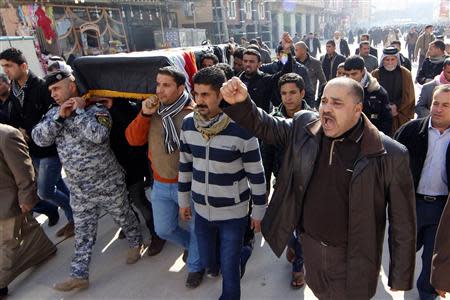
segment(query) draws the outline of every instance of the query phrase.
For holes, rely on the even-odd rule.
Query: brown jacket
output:
[[[442,214],[436,237],[432,269],[431,283],[434,288],[437,289],[448,292],[450,292],[450,236],[449,232],[450,224],[450,195],[446,202],[447,203]]]
[[[346,288],[350,299],[368,299],[375,294],[380,269],[386,220],[389,215],[390,234],[389,238],[390,250],[389,284],[393,289],[408,290],[412,288],[415,261],[416,233],[415,203],[413,182],[409,167],[409,158],[406,148],[378,131],[364,115],[365,126],[361,143],[361,152],[355,166],[349,190],[349,225],[347,255],[347,283]],[[321,123],[315,113],[304,111],[297,113],[293,119],[281,119],[272,117],[260,110],[249,99],[242,103],[224,108],[224,112],[241,126],[254,134],[266,143],[284,147],[285,155],[278,175],[274,193],[262,223],[262,233],[276,255],[280,256],[302,215],[303,201],[319,150]]]
[[[28,151],[28,147],[19,130],[7,125],[0,124],[0,219],[5,219],[17,216],[21,214],[20,204],[24,203],[35,204],[39,201],[36,192],[35,175],[31,160]]]
[[[399,127],[414,118],[415,100],[415,94],[414,85],[410,71],[402,66],[401,68],[402,78],[402,94],[401,105],[397,108],[398,112],[398,116],[392,117],[392,135],[397,131]],[[372,72],[373,77],[380,81],[379,69],[377,69]]]
[[[435,40],[435,38],[434,34],[429,34],[431,33],[423,32],[418,38],[416,42],[414,55],[415,57],[419,57],[419,50],[420,52],[420,56],[421,56],[425,57],[428,50],[429,46],[430,43]]]

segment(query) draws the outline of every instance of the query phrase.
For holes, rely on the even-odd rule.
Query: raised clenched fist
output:
[[[236,104],[242,102],[244,102],[248,96],[248,92],[247,88],[243,82],[237,77],[233,77],[233,78],[224,83],[221,89],[221,93],[225,101],[229,103],[231,105]]]

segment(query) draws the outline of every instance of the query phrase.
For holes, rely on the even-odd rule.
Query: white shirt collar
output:
[[[428,127],[429,130],[434,130],[438,131],[438,129],[434,128],[432,125],[432,117],[430,117]],[[447,134],[450,132],[450,128],[447,128],[442,134],[442,135]]]

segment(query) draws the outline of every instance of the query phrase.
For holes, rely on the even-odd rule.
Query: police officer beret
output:
[[[386,55],[396,55],[398,53],[398,49],[394,47],[388,47],[383,49],[383,54]]]
[[[45,76],[45,79],[44,77],[47,86],[50,86],[62,80],[71,76],[72,74],[72,73],[65,70],[59,70],[50,73]]]
[[[72,73],[72,69],[70,65],[67,64],[63,61],[55,61],[51,62],[50,59],[48,65],[48,70],[49,72],[53,72],[61,70],[64,70],[68,72]]]
[[[64,61],[64,59],[62,57],[58,56],[50,56],[48,59],[48,60],[53,62],[58,61]]]

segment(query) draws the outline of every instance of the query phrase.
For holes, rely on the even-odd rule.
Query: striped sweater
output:
[[[248,214],[250,199],[252,202],[252,219],[262,220],[266,209],[265,190],[265,177],[259,147],[258,140],[239,126],[233,121],[221,132],[207,141],[195,127],[193,113],[184,118],[180,135],[180,159],[178,185],[179,194],[178,199],[180,207],[189,207],[192,196],[196,213],[210,221],[215,221],[242,218]]]

